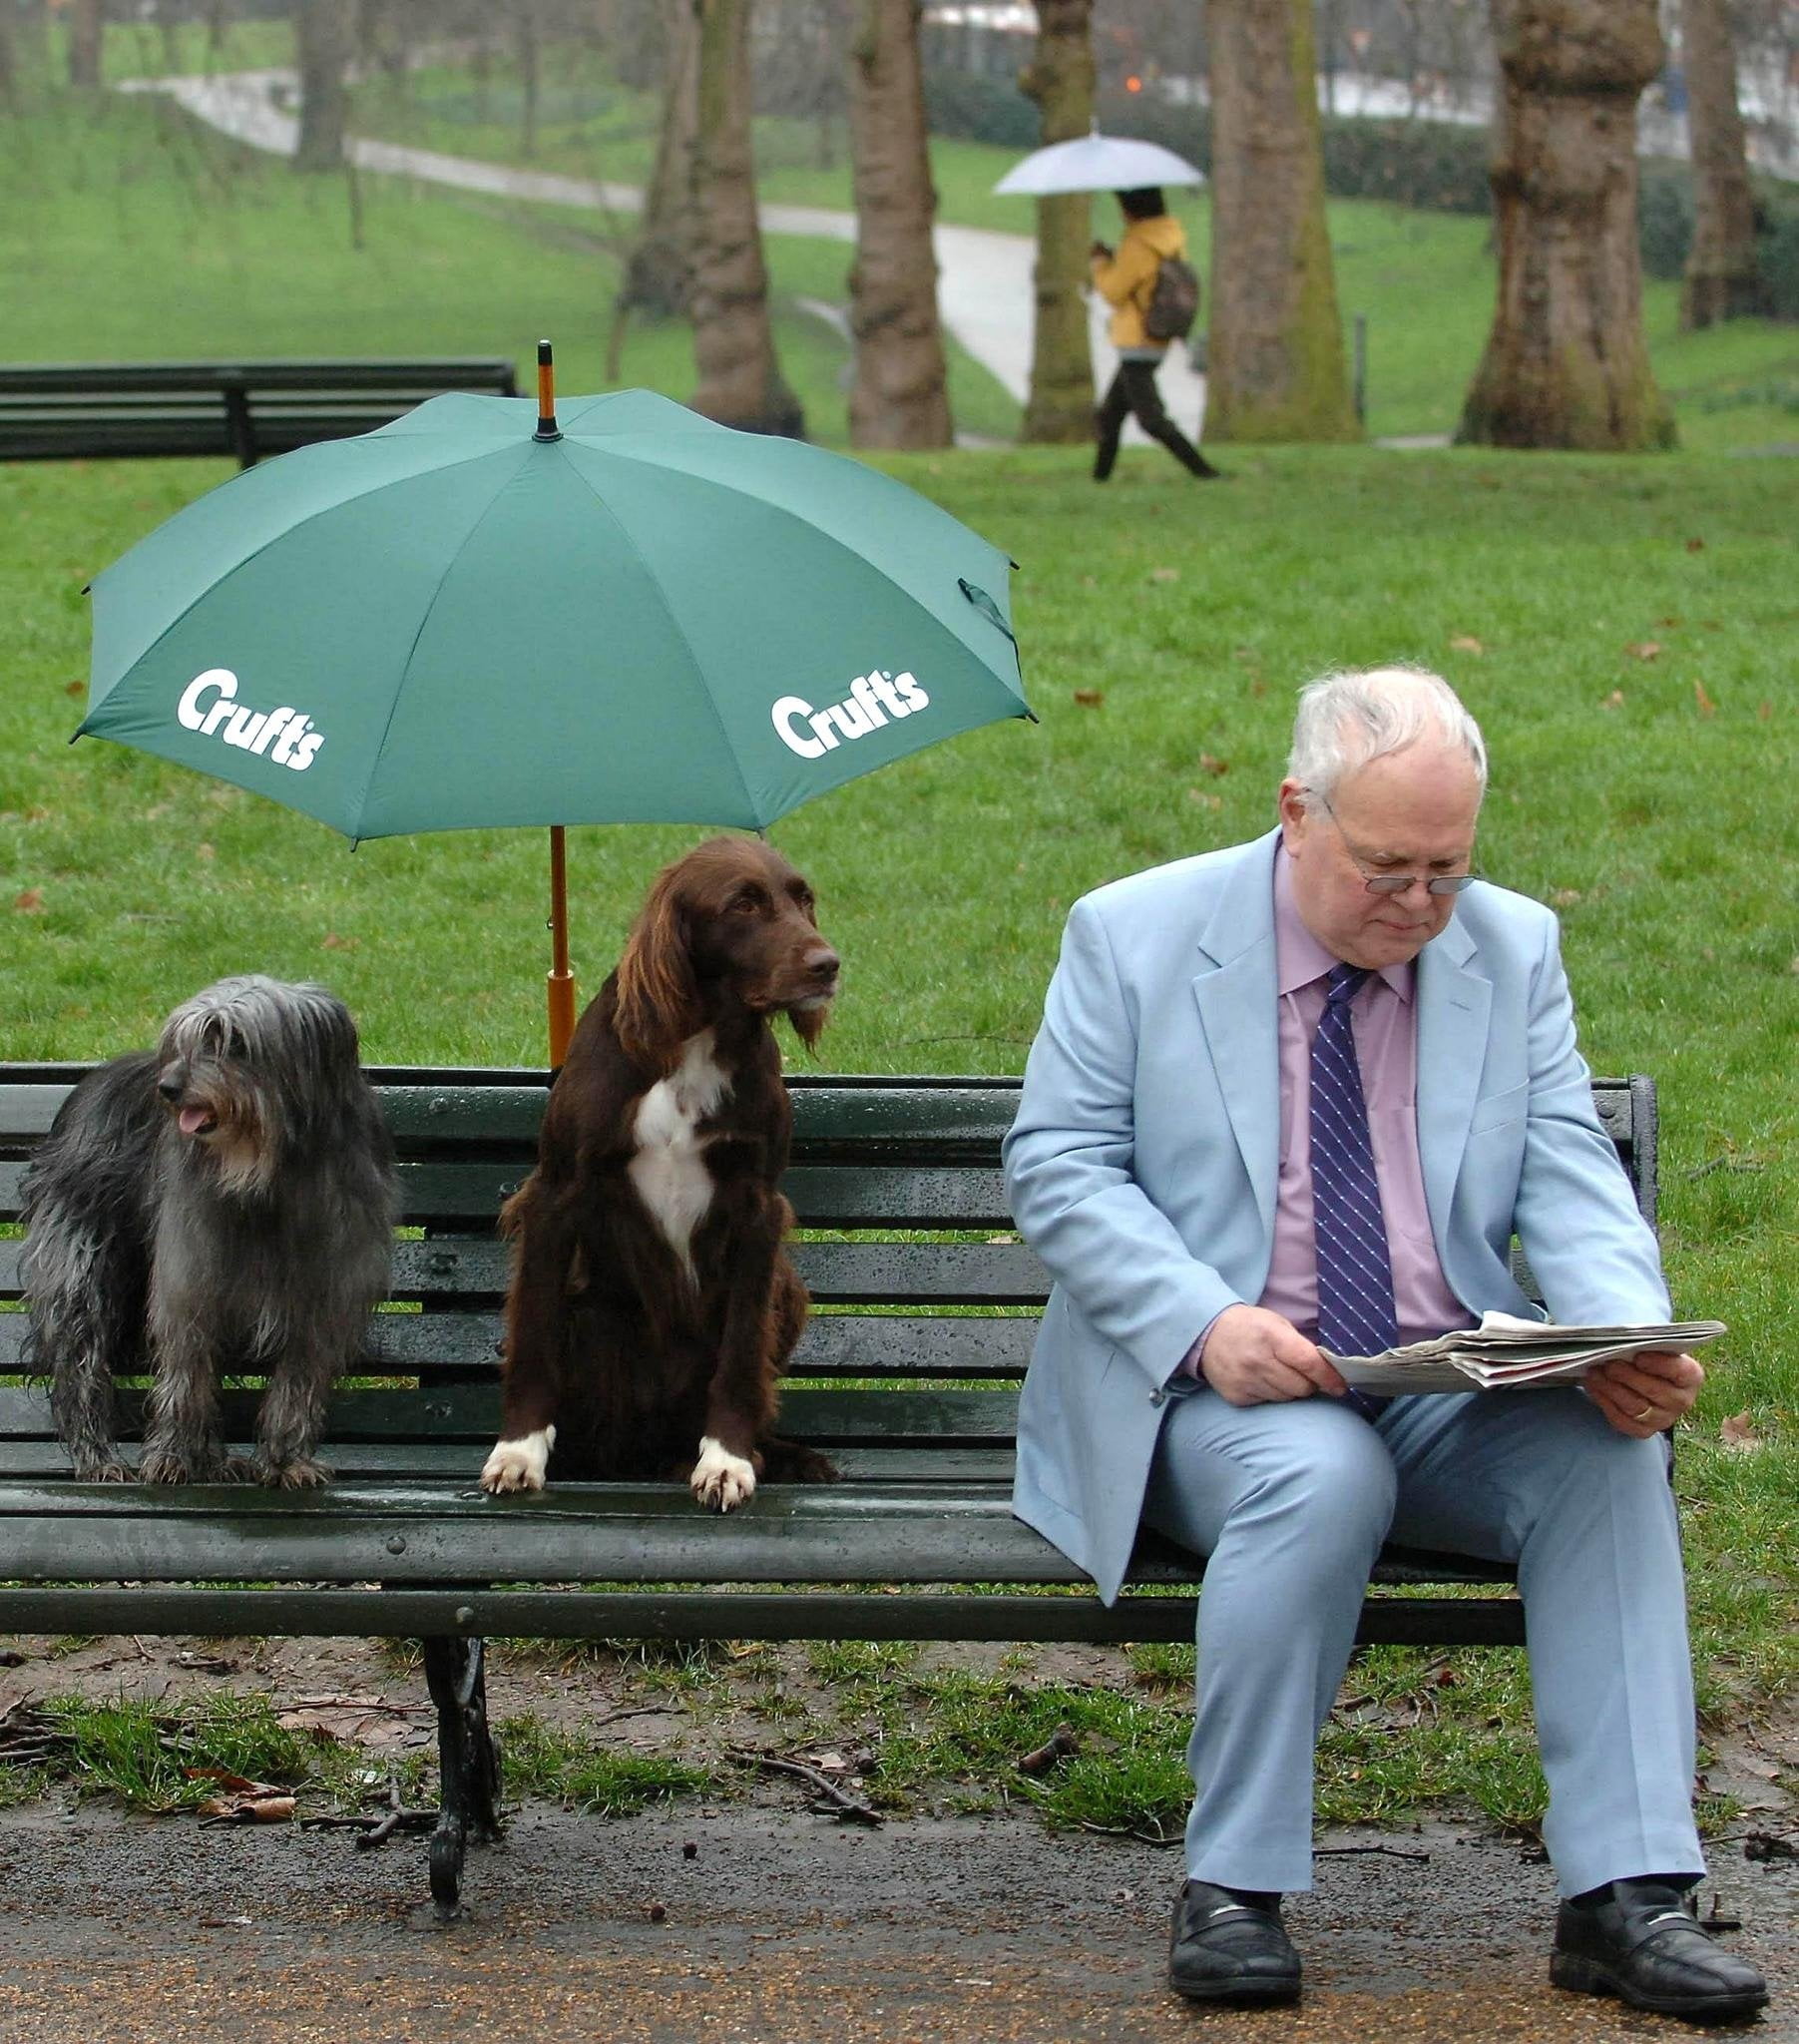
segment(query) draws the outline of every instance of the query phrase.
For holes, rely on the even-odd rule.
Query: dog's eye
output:
[[[245,1039],[237,1029],[231,1029],[226,1036],[225,1046],[225,1055],[232,1061],[243,1061],[247,1056],[247,1047]]]
[[[732,899],[727,912],[734,914],[758,914],[761,908],[761,897],[752,891],[745,891]]]

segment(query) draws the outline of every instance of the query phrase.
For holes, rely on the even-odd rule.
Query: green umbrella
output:
[[[445,828],[608,821],[689,822],[761,828],[810,798],[933,742],[1005,717],[1028,717],[1009,614],[1006,556],[921,496],[867,466],[796,441],[727,430],[654,393],[630,391],[566,401],[559,426],[544,371],[538,400],[442,395],[374,433],[309,447],[249,470],[180,512],[95,580],[90,708],[81,728],[191,766],[306,812],[354,839]]]

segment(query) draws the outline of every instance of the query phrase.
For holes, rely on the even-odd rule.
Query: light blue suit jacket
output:
[[[1269,1269],[1279,1163],[1278,1027],[1272,869],[1278,830],[1256,841],[1142,872],[1089,894],[1073,907],[1004,1157],[1012,1214],[1055,1280],[1021,1398],[1015,1510],[1116,1597],[1129,1557],[1171,1380],[1194,1338],[1225,1305],[1259,1299]],[[1555,1316],[1570,1323],[1656,1320],[1670,1315],[1656,1245],[1592,1104],[1589,1071],[1578,1053],[1554,914],[1529,899],[1479,881],[1459,897],[1457,915],[1418,957],[1415,995],[1419,1148],[1432,1233],[1448,1286],[1471,1311],[1538,1312],[1513,1280],[1508,1256],[1515,1231]]]

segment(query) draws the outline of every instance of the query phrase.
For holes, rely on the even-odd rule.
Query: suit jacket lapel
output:
[[[1199,942],[1202,970],[1193,985],[1210,1057],[1267,1240],[1271,1241],[1278,1172],[1279,1093],[1272,865],[1277,830],[1249,845],[1223,889]]]
[[[1452,1201],[1466,1145],[1485,1060],[1492,995],[1491,983],[1476,970],[1477,945],[1457,918],[1420,955],[1416,974],[1417,1012],[1416,1086],[1419,1151],[1428,1211],[1440,1257],[1445,1254]]]

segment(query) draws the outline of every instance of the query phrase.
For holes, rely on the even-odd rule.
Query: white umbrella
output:
[[[1204,174],[1171,151],[1146,141],[1102,136],[1096,127],[1089,136],[1039,149],[1016,165],[994,189],[998,195],[1025,196],[1133,190],[1149,187],[1204,184]]]

